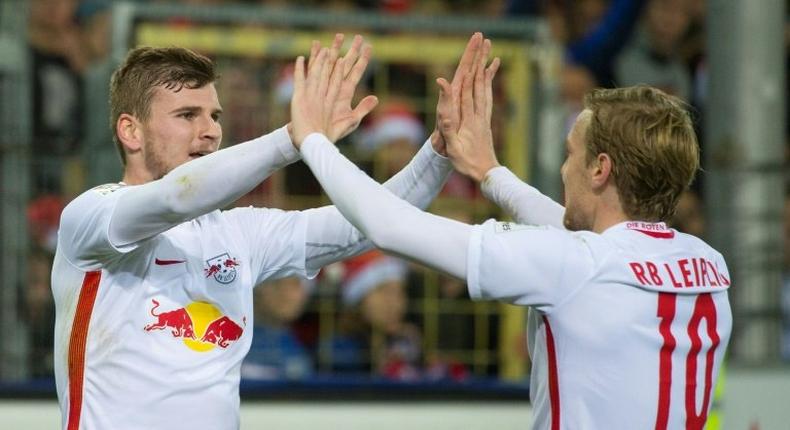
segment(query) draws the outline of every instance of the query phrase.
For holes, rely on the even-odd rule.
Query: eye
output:
[[[180,117],[184,118],[188,120],[194,119],[196,115],[195,114],[194,112],[188,111],[187,112],[183,112],[178,115]]]
[[[219,113],[215,113],[210,117],[216,122],[220,122],[220,119],[221,117]]]

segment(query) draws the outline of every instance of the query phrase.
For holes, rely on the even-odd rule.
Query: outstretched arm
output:
[[[298,152],[294,148],[284,127],[265,136],[215,152],[177,167],[160,179],[141,185],[128,187],[119,198],[109,223],[109,239],[114,246],[121,248],[153,236],[183,222],[228,205],[252,189],[278,169],[300,159]]]
[[[334,205],[304,211],[308,218],[306,236],[306,265],[308,276],[312,276],[323,266],[370,249],[373,245],[369,239],[345,219]],[[425,209],[439,192],[452,169],[450,161],[435,152],[430,142],[426,142],[407,166],[383,184],[387,190],[417,208]]]
[[[347,221],[333,205],[304,211],[308,218],[306,237],[306,267],[310,276],[329,263],[343,259],[371,248],[373,244],[365,235]],[[445,144],[437,129],[407,166],[383,185],[393,194],[417,208],[425,209],[436,196],[443,186],[452,169],[449,160],[441,155],[446,155]],[[361,46],[362,37],[356,36],[349,52],[343,59],[343,73],[346,77],[331,111],[352,111],[350,103],[357,83],[370,54],[370,48]],[[471,37],[458,64],[452,84],[459,94],[464,76],[472,70],[476,53],[481,49],[482,35],[478,33]],[[449,98],[440,98],[437,107],[437,116],[450,114],[451,111],[458,111],[459,107],[451,104]],[[310,57],[315,58],[320,51],[320,47],[315,44]],[[309,64],[316,64],[315,60],[310,59]],[[349,74],[349,70],[357,70]]]
[[[505,167],[500,165],[495,154],[491,124],[493,105],[492,82],[500,63],[496,57],[491,65],[480,74],[476,75],[473,83],[474,91],[465,91],[463,100],[461,92],[442,78],[436,80],[441,89],[440,99],[444,99],[444,103],[466,111],[439,111],[438,123],[450,158],[456,170],[474,180],[480,185],[484,195],[504,210],[520,224],[550,225],[563,229],[564,208],[534,188],[523,182]],[[489,40],[484,40],[480,58],[487,58],[491,45]]]
[[[484,196],[501,208],[520,224],[539,225],[548,225],[564,230],[563,219],[565,211],[564,207],[547,196],[543,194],[537,189],[522,181],[506,167],[499,166],[488,171],[480,185]]]
[[[332,92],[340,65],[335,66],[327,91],[322,84],[322,75],[313,70],[304,71],[304,58],[298,58],[295,70],[295,89],[292,104],[292,118],[294,126],[295,144],[300,145],[304,159],[341,213],[377,246],[394,253],[417,260],[459,278],[465,278],[467,250],[472,228],[468,225],[422,212],[388,192],[341,155],[320,132],[327,128],[329,121],[326,109],[309,101],[316,99],[332,99]],[[471,92],[472,79],[466,76],[464,80],[464,88]],[[485,63],[484,59],[474,63],[477,70]],[[475,58],[483,57],[478,53]]]
[[[471,226],[424,212],[397,197],[369,177],[341,154],[321,133],[311,133],[301,146],[303,158],[340,212],[371,241],[378,247],[405,257],[413,259],[462,279],[466,276],[466,258]]]

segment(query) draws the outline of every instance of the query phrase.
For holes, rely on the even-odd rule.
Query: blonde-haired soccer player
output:
[[[689,116],[678,100],[648,86],[594,91],[586,97],[585,106],[568,137],[567,157],[562,168],[566,204],[564,208],[515,178],[494,156],[490,126],[493,99],[491,85],[499,60],[486,67],[489,44],[487,40],[473,73],[467,75],[459,92],[441,79],[442,96],[460,108],[441,112],[441,129],[456,169],[482,182],[484,192],[513,215],[519,223],[490,221],[473,226],[422,212],[388,192],[347,161],[321,133],[326,129],[326,114],[308,100],[323,97],[321,77],[308,71],[304,77],[299,62],[292,108],[295,140],[305,160],[339,210],[380,248],[416,260],[467,281],[470,294],[474,299],[495,299],[530,307],[528,342],[533,364],[530,380],[535,429],[702,429],[706,421],[716,378],[731,334],[732,316],[728,299],[729,275],[722,255],[698,238],[672,230],[664,223],[674,210],[680,193],[689,185],[700,163],[697,144]]]

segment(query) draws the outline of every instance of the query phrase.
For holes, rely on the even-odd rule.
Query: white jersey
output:
[[[531,307],[528,342],[533,362],[531,388],[535,429],[702,429],[710,407],[713,387],[731,332],[732,318],[728,300],[729,275],[722,256],[697,238],[671,230],[661,223],[625,222],[612,226],[601,234],[589,232],[569,232],[561,228],[564,209],[502,168],[484,183],[484,192],[524,224],[545,224],[536,226],[490,221],[475,227],[419,211],[380,187],[342,156],[323,135],[309,135],[300,147],[303,158],[339,210],[380,248],[411,258],[467,281],[471,296],[476,299],[495,299]]]
[[[222,212],[217,210],[122,250],[115,250],[105,234],[113,207],[126,190],[117,186],[90,190],[72,202],[67,212],[81,217],[63,216],[61,238],[53,269],[54,294],[59,310],[56,327],[56,369],[59,395],[71,425],[82,422],[81,428],[119,429],[188,428],[213,429],[238,428],[239,366],[250,347],[253,321],[252,287],[268,278],[295,275],[305,277],[305,217],[300,213],[266,209],[239,208]],[[75,255],[91,255],[78,260]]]
[[[702,429],[707,417],[719,368],[731,333],[732,317],[728,299],[729,275],[722,256],[698,238],[667,228],[663,223],[626,222],[613,226],[601,234],[589,232],[570,232],[548,226],[526,226],[512,223],[489,221],[473,230],[468,252],[468,286],[474,299],[496,299],[531,307],[528,329],[528,343],[532,364],[530,384],[535,429]]]
[[[258,208],[199,211],[218,202],[228,201],[250,189],[259,171],[292,162],[296,153],[283,129],[263,139],[238,145],[180,166],[160,180],[137,186],[106,185],[87,191],[68,204],[62,215],[51,283],[56,306],[55,373],[64,429],[195,429],[218,430],[239,428],[239,384],[241,363],[251,344],[253,320],[253,287],[266,280],[289,276],[314,277],[321,266],[369,249],[371,244],[331,206],[297,212]],[[449,161],[435,154],[428,141],[409,164],[386,183],[395,193],[423,208],[439,191],[451,169]],[[181,198],[178,216],[200,212],[183,223],[169,213],[150,209],[157,204],[168,210],[168,199]],[[140,240],[117,242],[115,223],[126,226],[123,236],[140,235]],[[179,182],[190,182],[181,195],[171,187]]]

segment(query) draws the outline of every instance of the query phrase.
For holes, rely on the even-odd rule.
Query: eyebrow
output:
[[[200,112],[204,109],[203,108],[199,106],[184,106],[172,110],[172,111],[168,112],[172,114],[174,113],[187,112]],[[212,110],[212,114],[216,114],[217,115],[221,114],[223,112],[222,108],[217,108],[219,109],[214,109]]]

